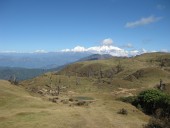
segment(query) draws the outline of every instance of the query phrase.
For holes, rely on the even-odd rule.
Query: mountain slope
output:
[[[133,106],[122,102],[116,99],[123,97],[135,95],[142,90],[155,87],[160,82],[160,78],[166,86],[169,92],[170,75],[169,66],[170,53],[152,53],[150,54],[144,54],[140,56],[128,58],[122,58],[114,57],[104,60],[98,60],[79,62],[74,63],[67,66],[59,72],[49,72],[32,79],[23,81],[19,83],[19,88],[5,81],[0,81],[0,93],[1,107],[0,116],[0,126],[10,128],[16,127],[19,128],[23,126],[27,128],[30,127],[53,128],[53,127],[60,128],[89,128],[93,127],[100,128],[106,127],[117,128],[141,128],[149,121],[149,117]],[[118,114],[119,110],[123,108],[126,109],[128,113],[127,115]],[[161,67],[162,60],[166,60],[164,65]],[[7,101],[9,96],[9,102]],[[87,99],[93,99],[88,101]],[[22,92],[20,96],[20,91]]]
[[[142,55],[130,58],[121,58],[113,57],[109,59],[105,60],[96,60],[92,61],[80,62],[75,63],[68,66],[64,69],[59,72],[59,74],[73,75],[74,76],[76,75],[82,77],[92,77],[98,79],[109,79],[109,83],[114,83],[115,80],[118,79],[121,81],[127,80],[128,77],[131,76],[133,77],[135,74],[142,75],[142,79],[137,79],[133,82],[136,82],[135,85],[143,85],[148,83],[148,85],[153,84],[153,85],[160,82],[158,81],[163,78],[164,82],[169,82],[170,74],[169,70],[170,66],[169,63],[170,57],[170,53],[148,53]],[[162,62],[164,62],[164,66],[161,66]]]
[[[85,61],[98,60],[108,59],[114,57],[108,54],[94,54],[89,56],[79,59],[81,60],[77,60],[80,62],[81,61]]]
[[[166,69],[170,68],[168,65],[163,67],[160,66],[160,62],[154,56],[166,56],[166,60],[170,58],[170,54],[166,53],[152,53],[148,56],[155,58],[155,61],[150,61],[150,57],[145,57],[144,58],[145,54],[136,57],[130,58],[123,58],[113,57],[109,59],[103,60],[99,60],[79,62],[69,65],[64,68],[58,72],[48,73],[35,78],[25,81],[24,80],[21,84],[30,90],[34,90],[34,92],[38,92],[42,88],[47,90],[54,89],[58,86],[65,87],[67,91],[71,90],[79,92],[110,92],[116,89],[121,88],[137,88],[137,90],[144,88],[153,87],[159,84],[161,78],[164,83],[170,83],[170,71]]]

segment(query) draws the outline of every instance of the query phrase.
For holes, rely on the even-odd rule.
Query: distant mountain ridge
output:
[[[111,64],[109,57],[110,58],[120,64],[120,60],[123,61],[127,58],[125,57],[114,57],[108,54],[91,54],[87,53],[81,54],[75,53],[65,54],[65,52],[62,56],[60,52],[57,56],[51,56],[56,54],[51,53],[51,55],[46,53],[42,54],[3,54],[0,53],[0,79],[3,79],[8,80],[11,76],[15,75],[19,81],[30,79],[38,76],[44,73],[49,72],[57,72],[65,68],[66,67],[77,65],[78,64],[73,64],[76,62],[80,63],[83,61],[102,60],[107,59],[105,60]],[[140,58],[140,61],[147,61],[144,59],[148,58],[147,62],[153,63],[152,62],[156,64],[161,62],[165,66],[169,66],[170,64],[169,54],[167,53],[147,53],[139,56],[136,56],[137,60]],[[88,73],[86,72],[93,67],[101,67],[102,63],[97,64],[97,66],[94,62],[94,65],[85,66],[80,70],[85,69],[82,72]],[[25,58],[30,57],[28,60]],[[55,62],[52,65],[51,62]],[[110,72],[111,75],[114,72]],[[32,62],[34,62],[33,65],[32,64],[31,66]],[[4,66],[5,62],[7,64]],[[50,65],[45,65],[48,63]],[[81,58],[79,57],[84,56]],[[105,72],[108,73],[108,71]],[[106,60],[109,59],[108,61]],[[43,65],[44,67],[41,66]],[[37,68],[34,67],[39,67]]]
[[[15,76],[18,82],[19,81],[33,78],[44,73],[48,71],[49,70],[39,69],[29,69],[25,68],[13,67],[0,67],[0,79],[9,80],[10,77],[14,77]]]
[[[111,58],[112,56],[108,54],[102,54],[104,55],[97,54],[89,55],[89,53],[79,54],[76,53],[72,54],[74,53],[67,54],[69,53],[60,54],[62,53],[56,54],[57,53],[51,54],[53,53],[47,54],[48,53],[34,54],[18,54],[14,53],[16,54],[0,54],[0,79],[10,80],[8,79],[12,76],[15,76],[19,82],[20,81],[30,79],[40,75],[47,72],[55,71],[55,72],[60,70],[64,68],[69,64],[71,64],[78,61],[74,61],[72,60],[76,60],[82,56],[84,58],[77,60],[80,61],[99,60],[104,59]],[[50,63],[48,64],[50,65],[44,65],[44,67],[41,66],[45,63],[46,64]],[[15,65],[20,66],[22,67],[14,67],[12,66],[17,66]],[[52,56],[52,55],[57,55],[53,57]],[[86,55],[88,57],[84,57]],[[4,64],[6,64],[5,66],[4,68]],[[61,57],[61,58],[58,57],[62,56]],[[65,57],[65,58],[62,57],[66,56]],[[67,55],[68,57],[68,58],[66,57]],[[67,61],[64,60],[68,59],[67,60]],[[49,61],[46,60],[48,59]],[[51,63],[53,62],[54,64]]]
[[[85,52],[81,53],[71,52],[64,53],[66,52],[51,52],[47,53],[0,53],[0,67],[14,67],[31,68],[48,69],[55,68],[59,66],[61,66],[69,63],[74,62],[80,59],[89,55],[91,55],[91,53]]]
[[[92,54],[94,55],[90,55],[79,60],[77,61],[86,61],[99,60],[108,59],[114,57],[112,55],[108,54]]]

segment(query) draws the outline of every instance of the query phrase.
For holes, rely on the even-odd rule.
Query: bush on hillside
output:
[[[170,128],[170,120],[166,119],[168,118],[161,119],[155,118],[151,118],[148,124],[145,125],[144,128]]]
[[[146,90],[141,92],[138,96],[135,96],[123,97],[118,100],[120,100],[127,103],[130,103],[138,108],[148,114],[152,114],[156,115],[156,111],[159,109],[163,111],[161,111],[162,114],[161,115],[165,117],[170,117],[170,95],[167,94],[159,90],[153,89],[149,89],[151,90]]]
[[[139,104],[140,104],[143,110],[148,114],[155,114],[156,110],[162,108],[164,112],[163,113],[164,116],[166,116],[170,115],[170,95],[168,95],[164,93],[159,90],[154,89],[150,89],[150,90],[143,91],[138,95],[136,99],[132,104],[136,106]]]
[[[149,89],[151,90],[147,90],[143,91],[137,96],[136,97],[134,96],[129,97],[121,98],[121,101],[127,102],[132,104],[147,114],[149,114],[153,116],[147,125],[144,126],[144,128],[170,128],[170,95],[163,92],[159,90],[153,89]]]
[[[127,115],[128,113],[129,112],[125,109],[123,108],[119,110],[118,113],[118,114]]]

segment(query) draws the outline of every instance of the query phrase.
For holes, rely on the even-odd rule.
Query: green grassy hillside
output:
[[[170,66],[169,67],[170,59],[170,54],[168,53],[147,53],[142,55],[130,58],[118,58],[114,57],[110,59],[104,60],[88,61],[76,63],[69,66],[62,70],[57,74],[60,74],[70,76],[88,77],[102,80],[109,82],[107,83],[112,83],[113,86],[114,82],[116,81],[120,81],[120,86],[124,86],[121,83],[124,82],[126,83],[125,80],[133,82],[133,86],[138,85],[147,87],[149,84],[149,86],[153,86],[158,83],[161,78],[165,83],[170,82],[170,74],[169,70]],[[164,64],[161,66],[162,62]]]

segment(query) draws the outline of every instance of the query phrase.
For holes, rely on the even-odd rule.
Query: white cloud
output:
[[[47,51],[43,50],[37,50],[32,53],[49,53]]]
[[[80,46],[76,46],[75,48],[71,49],[66,49],[60,50],[63,52],[83,52],[87,51],[84,47]]]
[[[156,22],[162,19],[162,17],[149,16],[151,17],[142,18],[139,20],[131,22],[127,22],[125,26],[127,28],[132,28],[140,26],[143,26],[151,23]]]
[[[140,51],[136,50],[131,50],[133,51],[129,51],[129,56],[133,56],[141,54],[140,53]]]
[[[63,52],[70,52],[70,49],[62,49],[64,50],[60,50]]]
[[[64,49],[60,51],[65,52],[89,52],[93,53],[106,54],[110,54],[114,56],[128,56],[128,52],[123,49],[120,48],[112,45],[113,44],[113,40],[110,38],[106,38],[108,39],[104,39],[102,42],[102,46],[97,46],[86,48],[82,46],[77,46],[72,49]]]
[[[111,38],[107,38],[109,39],[104,39],[103,41],[103,45],[101,46],[97,46],[86,48],[82,46],[76,46],[75,48],[71,49],[64,49],[60,51],[65,52],[89,52],[94,54],[98,53],[99,54],[109,54],[113,56],[133,56],[138,55],[143,53],[147,53],[148,51],[144,49],[138,50],[126,50],[112,45],[113,42]],[[128,43],[130,44],[127,44],[127,47],[133,47],[132,44]]]
[[[16,51],[0,51],[0,53],[19,53]]]
[[[87,48],[80,46],[76,46],[76,47],[72,49],[68,49],[60,50],[63,52],[89,52],[93,53],[106,54],[110,54],[114,56],[128,56],[128,53],[123,49],[113,46],[108,46],[105,45],[101,46],[96,46]]]
[[[134,50],[128,51],[128,56],[134,56],[146,53],[151,52],[144,49],[140,49],[142,50]],[[155,50],[154,52],[156,52]]]
[[[151,52],[152,53],[157,52],[159,51],[153,50],[149,52]]]
[[[110,38],[106,38],[108,39],[104,39],[102,42],[102,45],[108,45],[108,46],[113,44],[113,40]]]

